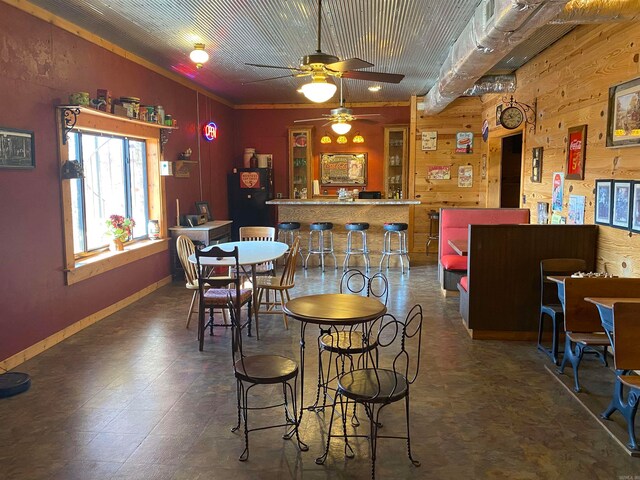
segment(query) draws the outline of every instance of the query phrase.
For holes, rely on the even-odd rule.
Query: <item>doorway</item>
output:
[[[522,149],[523,137],[522,132],[514,135],[502,138],[501,153],[500,201],[500,208],[519,208],[520,204],[521,181],[522,159]]]

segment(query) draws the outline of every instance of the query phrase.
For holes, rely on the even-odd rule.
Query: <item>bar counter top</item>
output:
[[[308,205],[313,206],[336,205],[344,206],[371,205],[377,205],[381,206],[392,205],[417,205],[421,203],[419,200],[399,199],[358,199],[350,201],[342,201],[335,198],[315,198],[311,199],[276,199],[265,202],[269,205],[290,205],[303,206]]]

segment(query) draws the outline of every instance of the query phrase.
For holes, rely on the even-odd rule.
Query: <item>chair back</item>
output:
[[[369,297],[373,297],[379,300],[386,306],[388,301],[389,291],[388,281],[386,277],[383,273],[379,272],[370,277],[357,269],[348,269],[342,276],[340,284],[340,293],[351,293]]]
[[[635,370],[640,369],[640,341],[640,303],[628,303],[621,301],[614,304],[613,308],[614,330],[614,356],[615,368],[618,370]]]
[[[380,323],[379,327],[372,325],[373,329],[378,328],[377,341],[378,345],[381,350],[379,354],[380,362],[374,360],[377,355],[374,350],[368,352],[370,364],[374,373],[372,394],[371,400],[379,399],[383,386],[379,370],[389,370],[380,367],[385,358],[390,358],[386,352],[391,352],[393,376],[393,384],[390,389],[385,387],[385,394],[389,402],[395,394],[399,386],[402,387],[405,379],[409,385],[414,383],[417,378],[420,364],[423,315],[422,305],[416,304],[409,311],[404,321],[396,319],[392,314],[386,314],[375,321]]]
[[[274,227],[258,226],[239,227],[239,241],[275,241],[276,237],[276,230]],[[273,261],[260,264],[256,265],[256,271],[262,273],[274,271]]]
[[[195,253],[196,249],[194,244],[190,238],[184,235],[180,235],[176,241],[176,248],[179,260],[185,273],[185,278],[188,284],[192,285],[196,285],[198,278],[198,272],[195,264],[189,261],[188,257]]]
[[[197,263],[198,280],[198,284],[200,296],[200,312],[204,312],[205,308],[205,291],[211,288],[227,288],[235,291],[232,298],[234,303],[237,304],[238,316],[240,312],[240,291],[241,281],[238,275],[239,270],[238,255],[238,248],[234,247],[233,251],[224,250],[216,246],[212,246],[205,249],[195,251],[195,255]],[[215,269],[208,268],[208,265],[202,263],[202,258],[211,258],[218,259],[233,258],[234,265],[231,264],[230,275],[226,276],[212,276],[207,272],[213,272]]]
[[[546,278],[549,276],[569,276],[579,271],[584,271],[588,268],[585,259],[571,258],[554,258],[541,260],[540,264],[541,280],[541,305],[557,305],[561,303],[558,297],[558,288],[556,283]]]
[[[299,237],[296,237],[294,241],[289,250],[288,256],[281,277],[280,282],[280,286],[294,286],[294,281],[296,268],[297,264],[297,260],[299,249]]]

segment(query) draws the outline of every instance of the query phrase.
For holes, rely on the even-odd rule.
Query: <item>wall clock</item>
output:
[[[504,128],[509,129],[514,129],[521,125],[524,120],[524,115],[521,109],[515,106],[510,106],[503,109],[500,118],[500,122]]]

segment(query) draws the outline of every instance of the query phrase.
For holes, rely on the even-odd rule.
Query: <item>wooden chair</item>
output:
[[[252,289],[240,288],[241,280],[239,276],[238,251],[237,246],[231,251],[223,250],[215,245],[202,250],[196,250],[195,255],[197,262],[199,297],[199,315],[198,330],[199,350],[203,351],[205,323],[204,319],[205,309],[209,308],[210,316],[209,325],[211,329],[211,335],[213,335],[213,312],[215,308],[228,309],[228,298],[231,294],[234,301],[237,297],[239,308],[247,303],[247,327],[249,335],[251,331],[252,309]],[[212,271],[200,262],[202,258],[214,258],[218,259],[229,258],[234,258],[236,266],[229,269],[229,276],[210,276],[207,272]]]
[[[238,421],[232,432],[240,430],[240,425],[244,423],[244,435],[245,447],[238,460],[245,461],[249,458],[249,433],[253,431],[282,427],[289,429],[282,438],[290,439],[295,435],[298,447],[302,451],[308,451],[308,446],[299,439],[299,420],[297,416],[297,390],[298,364],[293,360],[283,356],[266,354],[248,356],[244,354],[241,331],[242,326],[239,321],[240,307],[238,301],[240,289],[236,286],[236,296],[227,300],[231,319],[232,331],[232,353],[234,373],[236,380]],[[248,425],[248,410],[262,410],[284,406],[285,422],[281,424],[266,426],[262,426],[250,429]],[[257,385],[274,385],[281,384],[283,395],[283,403],[271,404],[273,391],[273,387],[269,388],[267,400],[270,405],[266,406],[249,406],[248,401],[250,390]]]
[[[600,415],[607,420],[616,410],[620,412],[626,421],[629,438],[628,447],[633,450],[638,449],[635,433],[635,417],[640,399],[640,377],[632,371],[640,369],[640,318],[640,303],[628,303],[620,302],[613,305],[614,332],[614,360],[616,372],[616,379],[612,401],[606,410]],[[629,389],[625,403],[623,390],[625,386]]]
[[[184,235],[180,235],[176,241],[176,248],[178,256],[185,274],[186,288],[193,291],[193,294],[189,308],[187,317],[186,328],[189,328],[191,317],[194,312],[194,306],[199,295],[198,276],[196,265],[188,260],[189,256],[195,253],[195,246],[191,239]]]
[[[624,298],[637,297],[640,290],[640,278],[574,278],[568,277],[563,282],[565,297],[564,320],[565,334],[565,349],[563,359],[557,372],[562,374],[567,363],[570,362],[573,368],[575,387],[576,392],[580,391],[578,376],[578,368],[585,351],[594,351],[606,366],[606,356],[607,350],[610,345],[609,339],[603,329],[599,313],[595,305],[584,300],[585,297],[617,297]]]
[[[273,227],[257,226],[239,227],[239,241],[275,241],[276,237],[276,229]],[[265,262],[267,263],[260,264],[256,266],[256,275],[266,275],[275,276],[275,269],[274,262]]]
[[[547,279],[548,276],[569,276],[579,271],[585,271],[587,267],[584,259],[563,258],[558,258],[554,259],[545,259],[540,262],[541,288],[540,315],[537,343],[537,349],[545,353],[551,358],[555,365],[559,365],[558,350],[558,344],[560,329],[563,324],[564,318],[563,308],[558,297],[558,287],[556,283]],[[552,333],[552,344],[551,349],[546,348],[542,343],[545,317],[549,317],[551,321]]]
[[[412,458],[410,428],[410,408],[409,404],[410,388],[417,378],[420,362],[423,315],[421,305],[415,305],[408,314],[405,321],[396,320],[390,313],[375,321],[380,323],[376,340],[380,349],[395,351],[389,366],[383,369],[371,357],[368,368],[360,368],[343,374],[338,377],[337,395],[334,400],[329,426],[327,432],[327,442],[324,454],[315,460],[317,464],[323,464],[327,458],[332,438],[338,436],[345,439],[345,454],[353,457],[353,451],[349,444],[345,426],[346,410],[343,403],[345,399],[364,405],[370,425],[369,435],[350,435],[357,437],[368,437],[370,442],[372,479],[375,479],[375,471],[377,444],[379,438],[397,438],[407,440],[408,456],[413,465],[419,467],[420,462]],[[405,399],[406,437],[377,434],[381,425],[379,421],[381,412],[386,406]],[[332,433],[333,420],[339,400],[343,424],[342,435]],[[369,351],[368,355],[372,357],[373,351]],[[412,357],[408,356],[411,350]]]
[[[263,276],[257,278],[258,299],[258,314],[281,314],[283,317],[285,328],[288,329],[288,322],[287,317],[283,310],[285,302],[290,300],[289,290],[295,286],[294,280],[297,263],[297,258],[299,251],[299,237],[296,237],[291,246],[287,258],[281,277]],[[273,301],[269,300],[269,292],[273,290]],[[282,308],[279,310],[275,309],[278,305]],[[266,292],[266,299],[262,299]],[[260,309],[263,305],[266,309]]]

